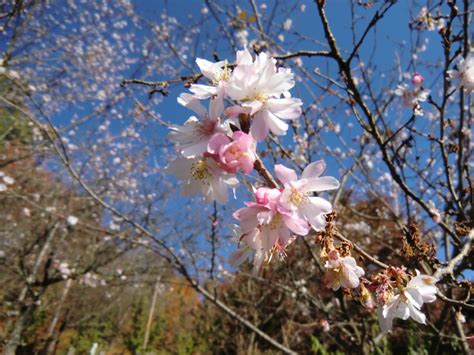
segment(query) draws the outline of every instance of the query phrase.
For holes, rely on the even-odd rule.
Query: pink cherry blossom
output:
[[[256,202],[247,202],[245,207],[238,210],[234,213],[234,217],[240,221],[240,226],[242,234],[241,242],[256,252],[254,259],[254,273],[258,271],[265,257],[271,255],[270,250],[274,250],[279,253],[283,253],[285,248],[294,240],[292,233],[300,235],[305,235],[309,232],[309,227],[307,223],[279,205],[280,190],[263,187],[256,190]]]
[[[304,170],[299,181],[295,171],[280,164],[275,166],[275,171],[278,178],[284,186],[280,199],[280,204],[291,211],[297,214],[297,216],[304,219],[317,231],[323,230],[326,224],[325,215],[332,211],[332,206],[330,202],[320,197],[312,196],[312,192],[319,192],[336,189],[340,186],[337,179],[328,176],[320,177],[325,168],[325,163],[321,160],[308,165]]]
[[[256,143],[251,136],[240,131],[238,131],[233,133],[232,140],[224,134],[220,133],[214,135],[209,142],[208,152],[218,156],[218,161],[225,170],[231,173],[235,173],[239,169],[243,170],[245,174],[249,174],[252,171],[254,163],[256,159]]]
[[[420,86],[422,85],[424,81],[424,77],[420,74],[419,73],[415,73],[413,76],[412,80],[412,84],[416,86]]]
[[[341,257],[336,250],[332,250],[328,255],[329,259],[325,262],[325,267],[327,270],[325,276],[325,282],[327,286],[335,291],[341,287],[346,288],[357,288],[360,282],[359,278],[364,275],[364,271],[361,267],[357,266],[355,259],[351,256]]]

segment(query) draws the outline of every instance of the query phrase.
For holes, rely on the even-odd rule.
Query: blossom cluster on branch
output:
[[[422,75],[418,73],[415,73],[411,81],[413,87],[411,87],[405,83],[400,84],[394,92],[395,95],[400,96],[403,104],[406,107],[413,109],[414,115],[418,116],[422,116],[423,112],[421,107],[420,102],[425,102],[428,98],[430,93],[430,89],[424,89],[423,86],[424,79]]]
[[[232,227],[239,248],[229,256],[229,263],[236,267],[249,258],[253,258],[253,273],[257,275],[264,261],[269,262],[274,255],[284,258],[286,248],[299,236],[306,236],[313,232],[319,245],[320,257],[324,262],[325,276],[325,285],[335,291],[341,288],[346,290],[360,288],[361,299],[368,309],[373,309],[377,303],[381,331],[391,330],[393,318],[411,318],[420,323],[426,324],[426,317],[420,310],[423,303],[433,302],[437,291],[435,278],[425,275],[410,276],[404,269],[391,267],[372,277],[372,281],[363,278],[365,272],[351,255],[352,245],[346,242],[334,243],[335,226],[331,223],[335,215],[331,203],[317,194],[338,189],[340,185],[336,178],[322,175],[326,167],[325,161],[320,160],[307,165],[299,178],[296,171],[278,163],[273,167],[280,186],[261,164],[256,151],[257,143],[266,139],[269,134],[285,135],[289,125],[284,121],[297,119],[301,114],[302,100],[292,97],[289,91],[294,85],[294,75],[290,69],[276,67],[276,60],[262,52],[255,58],[245,49],[237,52],[235,64],[230,64],[226,61],[212,62],[198,58],[196,62],[203,76],[209,80],[209,84],[191,84],[190,92],[179,95],[178,102],[196,113],[182,125],[171,125],[168,137],[176,146],[179,157],[167,165],[167,171],[173,173],[182,180],[182,193],[191,197],[200,192],[207,202],[215,201],[223,204],[228,201],[228,189],[234,189],[239,185],[238,174],[250,175],[254,169],[265,179],[266,186],[252,186],[255,201],[245,202],[245,206],[234,212],[233,216],[241,225]],[[427,100],[430,91],[422,87],[424,79],[420,74],[415,74],[412,79],[413,89],[405,84],[399,86],[394,92],[402,98],[405,105],[413,109],[416,116],[422,114],[419,103]],[[202,104],[202,100],[209,100],[208,109]]]
[[[298,180],[295,171],[279,164],[274,167],[278,178],[283,185],[282,189],[263,187],[258,188],[255,192],[255,202],[246,202],[247,206],[236,211],[233,216],[240,221],[242,235],[241,240],[244,245],[243,249],[236,252],[240,257],[235,259],[241,261],[245,260],[244,255],[255,250],[254,265],[254,273],[258,271],[264,259],[270,260],[272,255],[276,253],[281,256],[285,255],[284,250],[296,238],[291,234],[303,236],[307,235],[311,228],[318,232],[325,228],[325,215],[333,210],[330,202],[320,197],[312,196],[312,192],[320,192],[339,188],[339,183],[334,177],[319,177],[325,167],[323,160],[307,165],[302,174],[302,178]],[[235,267],[239,262],[234,262]]]
[[[290,69],[277,68],[275,59],[271,58],[265,53],[260,53],[255,59],[247,49],[237,52],[236,64],[230,66],[227,61],[212,62],[197,58],[197,63],[204,77],[209,80],[211,85],[193,84],[190,88],[191,93],[182,93],[178,100],[180,104],[194,111],[198,115],[189,118],[184,125],[172,125],[168,138],[176,144],[180,157],[169,164],[168,170],[184,180],[183,191],[184,195],[193,195],[200,191],[208,202],[215,200],[220,203],[226,203],[228,199],[228,189],[238,186],[237,171],[248,175],[252,171],[256,158],[256,143],[266,138],[270,132],[276,135],[284,135],[288,129],[288,125],[284,120],[296,120],[301,114],[301,100],[291,97],[289,91],[294,85],[294,76]],[[209,110],[200,101],[209,99]]]
[[[294,75],[290,69],[276,67],[276,60],[261,52],[255,59],[247,49],[237,52],[235,65],[229,65],[226,60],[214,63],[198,58],[196,62],[211,85],[193,84],[190,88],[191,94],[183,92],[177,100],[180,104],[196,112],[197,116],[190,117],[183,126],[172,125],[168,138],[175,143],[180,157],[170,163],[167,169],[183,179],[183,193],[190,196],[200,191],[207,201],[228,202],[228,188],[235,188],[238,184],[237,173],[250,174],[257,158],[256,149],[257,142],[265,139],[269,134],[284,135],[289,127],[285,120],[297,119],[301,114],[301,99],[292,98],[289,91],[294,85]],[[246,202],[247,207],[235,211],[234,216],[241,223],[241,243],[245,246],[237,251],[238,257],[230,257],[236,261],[243,261],[246,256],[254,252],[254,272],[258,271],[264,259],[270,260],[273,253],[284,255],[284,250],[294,239],[294,235],[306,236],[311,228],[319,232],[325,228],[325,215],[332,211],[331,202],[312,194],[339,188],[339,183],[334,177],[320,177],[326,166],[322,160],[307,166],[299,180],[295,171],[280,164],[275,166],[275,172],[283,187],[271,186],[261,186],[255,189],[255,202]],[[205,108],[200,101],[209,99],[209,110]]]

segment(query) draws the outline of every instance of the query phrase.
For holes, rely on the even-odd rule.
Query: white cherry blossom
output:
[[[205,156],[194,158],[189,159],[181,157],[173,161],[166,167],[166,171],[173,173],[179,178],[183,180],[182,189],[183,196],[192,196],[199,192],[201,192],[207,202],[215,200],[220,203],[226,203],[228,200],[228,188],[235,188],[238,184],[237,177],[222,170],[214,160]]]
[[[231,75],[231,71],[228,67],[227,61],[221,61],[214,63],[204,59],[198,58],[197,57],[196,62],[202,73],[205,77],[211,81],[212,85],[196,84],[191,84],[190,90],[196,98],[201,99],[207,99],[212,97],[221,96],[225,93],[225,88],[226,82],[230,79]]]
[[[364,270],[356,264],[356,262],[354,258],[350,256],[341,257],[336,250],[332,250],[329,254],[329,258],[324,265],[327,270],[325,277],[325,282],[328,287],[335,291],[341,287],[346,288],[357,288],[360,283],[359,278],[365,274]]]
[[[401,97],[404,106],[410,108],[414,110],[414,114],[418,116],[422,116],[423,112],[419,103],[424,102],[428,99],[430,93],[430,89],[424,89],[420,86],[416,84],[414,88],[411,88],[407,83],[402,83],[395,89],[394,94]]]
[[[255,139],[259,141],[264,140],[270,131],[277,135],[285,135],[289,125],[282,120],[287,119],[297,119],[301,114],[301,100],[290,97],[289,90],[295,85],[294,76],[290,69],[277,68],[275,59],[268,57],[266,53],[260,53],[254,60],[249,51],[246,49],[237,53],[237,65],[233,72],[232,77],[226,88],[226,93],[232,100],[237,101],[238,105],[228,108],[225,113],[233,117],[243,113],[248,114],[252,117],[251,132]]]
[[[71,215],[67,217],[67,222],[69,226],[74,226],[78,223],[79,219],[76,217],[72,215]]]
[[[461,58],[457,64],[457,69],[450,70],[447,72],[451,80],[457,80],[456,87],[458,89],[463,87],[468,91],[474,91],[474,53],[470,52],[466,58]]]
[[[393,319],[398,318],[405,320],[411,318],[417,322],[422,324],[426,324],[426,316],[421,310],[422,305],[425,303],[430,303],[436,300],[437,287],[435,285],[437,279],[428,275],[422,275],[417,272],[417,276],[412,278],[404,289],[399,289],[399,293],[391,296],[383,307],[378,307],[378,315],[380,326],[383,332],[387,332],[392,329]]]

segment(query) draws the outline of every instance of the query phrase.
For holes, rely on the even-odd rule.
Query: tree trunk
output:
[[[143,347],[143,351],[146,351],[148,345],[149,337],[151,329],[156,302],[159,291],[160,285],[160,276],[158,276],[155,286],[152,298],[151,306],[150,307],[148,319],[145,333]]]
[[[49,326],[46,338],[47,343],[46,344],[46,354],[53,354],[54,352],[57,337],[54,336],[57,323],[61,314],[64,303],[70,290],[73,283],[73,279],[69,278],[66,283],[54,316]]]
[[[49,246],[57,230],[58,223],[56,223],[49,232],[45,242],[36,260],[32,270],[26,281],[26,284],[23,288],[18,299],[18,302],[20,310],[19,316],[15,323],[13,330],[9,337],[5,346],[5,355],[15,355],[17,349],[20,344],[23,331],[30,316],[35,307],[36,299],[28,305],[25,305],[25,300],[31,285],[35,282],[37,273],[42,261],[48,252]]]

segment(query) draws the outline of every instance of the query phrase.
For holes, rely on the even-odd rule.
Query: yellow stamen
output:
[[[191,173],[194,179],[199,180],[207,180],[211,175],[208,169],[205,159],[202,159],[197,162],[192,164],[191,169]]]
[[[288,199],[289,202],[297,206],[299,205],[306,200],[306,195],[300,192],[296,189],[292,189],[292,192]]]

